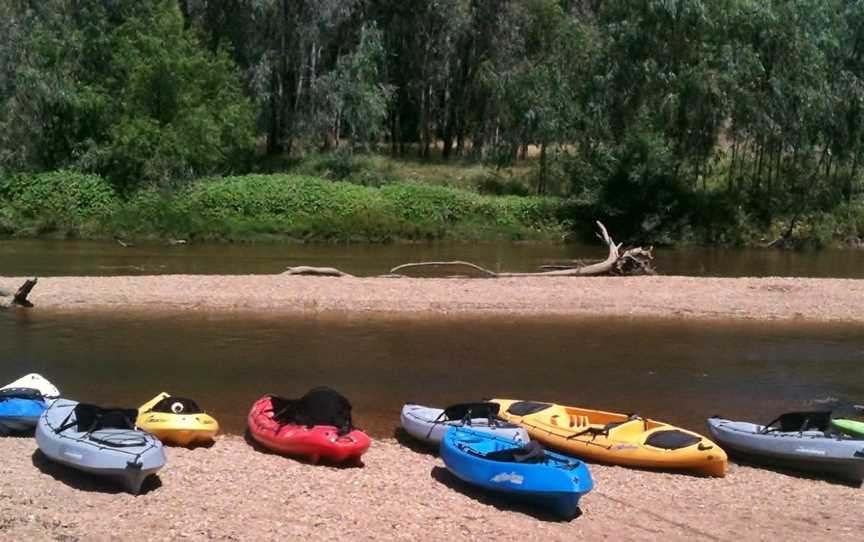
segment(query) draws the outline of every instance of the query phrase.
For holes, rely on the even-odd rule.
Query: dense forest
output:
[[[361,236],[388,238],[402,226],[368,226],[373,210],[442,203],[448,216],[503,213],[523,225],[580,231],[601,217],[619,237],[660,242],[742,243],[774,240],[823,244],[864,236],[860,154],[864,151],[864,1],[846,0],[4,0],[0,5],[0,197],[0,230],[41,211],[55,194],[75,192],[75,202],[56,201],[54,212],[107,210],[129,230],[148,220],[147,209],[167,206],[166,192],[185,195],[170,211],[175,229],[192,231],[187,214],[207,204],[224,214],[247,207],[265,210],[270,217],[289,212],[299,190],[311,190],[322,206],[336,205],[320,194],[338,194],[343,208],[365,201],[363,210],[344,211],[345,229],[359,217],[367,221]],[[438,186],[432,193],[402,183],[384,192],[387,174],[352,175],[372,157],[484,166],[484,176],[467,196]],[[313,155],[336,189],[309,177],[251,175],[301,170]],[[296,194],[284,206],[250,190]],[[438,237],[438,227],[416,230],[419,237]],[[508,195],[502,204],[476,190]],[[500,173],[518,166],[518,182]],[[277,234],[281,226],[270,219],[268,228]]]

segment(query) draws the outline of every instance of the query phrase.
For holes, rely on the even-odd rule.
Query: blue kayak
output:
[[[13,432],[27,431],[33,429],[47,407],[46,400],[39,391],[27,388],[9,388],[0,390],[0,436]]]
[[[441,443],[440,454],[450,472],[467,483],[549,509],[562,516],[569,518],[577,514],[580,498],[593,488],[593,481],[587,466],[580,460],[544,450],[537,442],[526,443],[484,433],[463,427],[451,427],[446,433]]]

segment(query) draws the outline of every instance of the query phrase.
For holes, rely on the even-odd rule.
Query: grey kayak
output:
[[[119,409],[106,410],[65,399],[58,399],[52,402],[38,421],[35,435],[38,446],[42,453],[51,460],[82,471],[106,478],[121,485],[131,494],[138,494],[145,479],[156,472],[164,465],[166,460],[162,444],[157,438],[145,432],[133,428],[135,410],[130,410],[123,418],[127,420],[129,415],[133,416],[129,424],[108,422],[108,418],[116,420]]]
[[[454,405],[445,409],[428,407],[409,403],[404,405],[401,412],[401,425],[408,434],[417,439],[429,444],[440,444],[448,428],[453,427],[469,427],[474,430],[507,439],[521,441],[527,443],[530,439],[526,430],[497,416],[498,405],[493,403],[475,403]]]
[[[828,413],[815,413],[821,422],[824,414],[824,423],[805,423],[797,427],[779,422],[783,416],[767,426],[715,417],[708,420],[708,427],[712,438],[733,456],[758,464],[815,473],[860,484],[864,478],[864,440],[856,440],[828,430]],[[790,413],[784,416],[800,417],[803,413]]]

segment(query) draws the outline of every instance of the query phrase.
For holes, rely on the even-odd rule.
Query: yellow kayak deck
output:
[[[727,464],[727,455],[718,445],[701,435],[661,422],[636,416],[551,404],[502,399],[490,400],[500,405],[500,415],[507,420],[520,425],[527,430],[531,438],[555,450],[589,460],[604,463],[635,467],[669,470],[684,470],[706,475],[721,477],[725,475]]]
[[[208,443],[212,441],[219,429],[218,422],[211,416],[203,412],[189,413],[183,413],[182,404],[177,408],[178,412],[153,411],[153,408],[165,399],[170,398],[169,394],[163,392],[139,407],[139,414],[135,424],[141,429],[154,435],[164,443],[182,446],[188,446]]]

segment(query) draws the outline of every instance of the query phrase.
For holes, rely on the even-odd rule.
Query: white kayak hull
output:
[[[18,388],[34,389],[38,391],[46,398],[56,398],[60,396],[60,392],[56,386],[40,375],[35,373],[31,373],[20,378],[0,388],[0,390]]]

